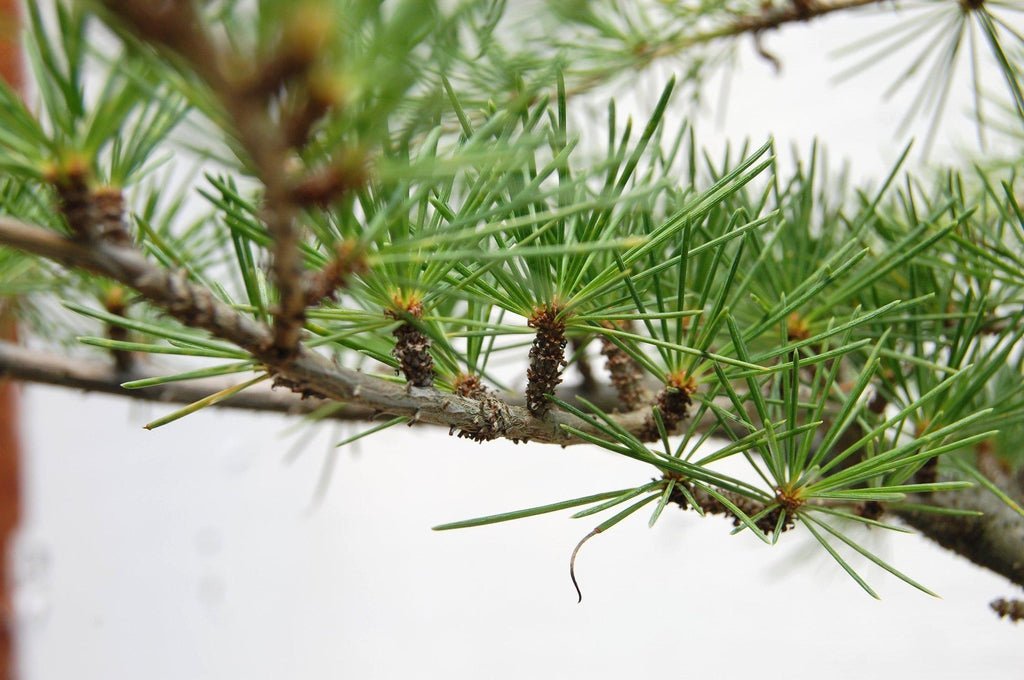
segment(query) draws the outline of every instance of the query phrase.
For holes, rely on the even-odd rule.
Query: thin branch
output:
[[[271,330],[216,299],[210,291],[189,281],[184,272],[170,272],[150,263],[137,250],[108,243],[83,244],[42,228],[0,216],[0,244],[109,277],[133,289],[189,326],[203,329],[246,350],[282,378],[291,389],[339,401],[362,408],[469,432],[491,431],[504,438],[570,445],[583,442],[565,433],[559,425],[567,424],[593,434],[593,427],[568,414],[552,410],[543,418],[532,417],[524,408],[501,403],[498,411],[482,408],[481,401],[428,389],[408,388],[337,365],[302,345],[291,360],[274,352]],[[1024,586],[1024,519],[982,488],[928,496],[927,502],[940,508],[975,509],[985,512],[983,517],[942,516],[909,509],[893,510],[896,514],[937,543]],[[612,416],[622,427],[637,434],[644,429],[649,412],[641,410]]]
[[[872,4],[879,4],[881,0],[834,0],[830,2],[818,0],[802,0],[783,4],[769,8],[757,15],[738,17],[723,29],[707,33],[704,41],[720,37],[736,36],[746,33],[754,33],[778,28],[789,23],[804,22],[836,12],[853,9]]]
[[[466,432],[487,431],[514,441],[535,441],[565,445],[583,443],[580,439],[565,432],[560,425],[570,425],[588,433],[596,433],[593,427],[572,415],[553,411],[543,418],[532,417],[524,408],[498,401],[498,409],[492,401],[485,410],[481,401],[426,388],[407,387],[336,365],[323,356],[301,345],[292,357],[282,356],[275,348],[271,330],[216,298],[210,290],[189,280],[185,271],[171,272],[149,262],[135,249],[108,243],[81,243],[41,227],[0,216],[0,244],[111,278],[131,288],[187,326],[205,330],[244,349],[276,375],[278,383],[300,393],[343,402],[376,411]],[[616,422],[631,432],[641,433],[648,413],[645,409],[615,416]]]
[[[981,486],[954,491],[908,497],[917,507],[886,506],[884,511],[895,516],[947,550],[954,552],[980,566],[1001,575],[1020,586],[1024,586],[1024,518]],[[699,489],[694,489],[693,494],[705,513],[728,514],[722,505]],[[765,508],[760,502],[735,495],[732,499],[750,516],[757,515]],[[942,514],[941,510],[980,511],[984,515],[974,516]],[[677,489],[672,499],[685,510],[689,503]],[[774,527],[776,516],[763,518],[760,523],[765,531]],[[932,506],[940,512],[930,512],[922,506]]]
[[[239,142],[252,161],[256,174],[265,187],[262,218],[273,241],[272,271],[279,295],[278,305],[274,312],[273,348],[285,357],[297,350],[304,324],[307,295],[300,247],[301,235],[286,166],[288,148],[284,133],[271,119],[268,110],[270,87],[252,88],[242,79],[231,77],[223,66],[229,59],[213,41],[190,2],[165,3],[164,9],[155,10],[151,2],[135,0],[105,0],[105,5],[144,39],[154,44],[166,46],[185,59],[219,99],[237,134]]]
[[[658,45],[654,45],[644,54],[651,60],[677,54],[693,46],[725,38],[737,37],[746,34],[757,35],[765,31],[779,28],[784,25],[799,22],[806,22],[832,13],[859,8],[868,5],[879,4],[882,0],[843,0],[823,1],[796,1],[766,8],[758,14],[736,17],[721,27],[688,36],[684,35],[669,39]]]
[[[648,65],[656,60],[679,54],[699,45],[749,34],[757,38],[764,32],[792,23],[805,22],[834,13],[882,3],[881,0],[854,0],[810,1],[803,0],[769,7],[757,14],[735,17],[720,27],[693,34],[677,33],[660,42],[650,43],[642,52],[636,53],[639,60],[637,68]],[[567,95],[573,96],[587,92],[605,82],[611,74],[603,73],[583,79],[568,90]]]
[[[75,389],[144,401],[172,404],[189,404],[231,387],[233,383],[220,379],[202,379],[170,382],[141,389],[126,389],[121,385],[128,381],[154,377],[151,373],[143,372],[138,362],[134,362],[128,371],[119,368],[117,362],[71,358],[48,351],[26,348],[12,342],[0,341],[0,378]],[[215,407],[304,416],[336,402],[312,397],[305,398],[288,390],[255,387],[217,403]],[[579,395],[610,410],[616,405],[616,394],[607,386],[595,383],[591,386],[570,386],[559,390],[558,397],[570,403]],[[347,404],[323,417],[329,420],[368,421],[375,419],[380,413],[367,408]],[[526,402],[522,398],[509,401],[512,405],[521,406]],[[697,429],[703,431],[704,422]]]
[[[118,369],[115,364],[92,360],[72,359],[49,352],[25,348],[13,343],[0,340],[0,377],[39,384],[44,384],[159,403],[176,404],[190,404],[230,387],[233,383],[222,380],[212,379],[172,382],[140,389],[126,389],[121,386],[126,381],[152,376],[141,374],[137,369],[127,373]],[[272,390],[268,388],[251,388],[218,403],[216,407],[294,415],[309,414],[332,402],[314,398],[304,399],[288,390]],[[325,419],[352,421],[368,421],[376,414],[368,409],[346,405],[328,414]]]

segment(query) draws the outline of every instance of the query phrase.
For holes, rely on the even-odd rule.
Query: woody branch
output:
[[[569,414],[552,411],[543,418],[534,417],[524,408],[503,403],[497,413],[490,411],[482,415],[480,401],[427,388],[408,389],[402,385],[336,365],[326,358],[300,344],[291,358],[277,352],[272,329],[242,314],[216,298],[210,290],[189,280],[185,272],[171,272],[151,263],[135,248],[102,241],[83,242],[34,225],[0,217],[0,244],[107,277],[136,290],[146,299],[186,325],[207,331],[244,349],[294,391],[343,402],[375,411],[469,432],[488,428],[494,435],[517,441],[534,441],[569,445],[583,442],[561,429],[564,423],[589,433],[596,433],[590,425]],[[641,432],[648,414],[646,409],[614,416],[619,424],[633,432]]]
[[[345,157],[340,166],[310,177],[292,178],[286,170],[290,149],[305,140],[305,131],[296,129],[295,120],[275,121],[271,113],[277,95],[286,82],[307,73],[317,57],[327,28],[314,17],[304,17],[302,24],[308,31],[291,32],[269,58],[245,60],[215,44],[191,2],[168,2],[154,8],[153,3],[134,0],[105,0],[104,5],[145,41],[168,49],[182,57],[218,98],[239,141],[264,189],[262,218],[273,241],[272,273],[278,292],[278,303],[274,313],[272,349],[285,358],[296,355],[303,330],[307,303],[331,293],[324,286],[325,277],[305,274],[300,249],[302,232],[297,219],[302,203],[328,201],[363,180],[358,161]],[[249,63],[249,71],[240,76],[231,75],[227,64]],[[326,104],[314,106],[311,97],[310,106],[324,114]],[[315,115],[303,112],[306,127]]]

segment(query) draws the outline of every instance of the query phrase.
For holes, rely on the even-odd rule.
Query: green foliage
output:
[[[395,330],[407,324],[428,340],[439,391],[451,392],[468,376],[480,378],[498,395],[513,401],[523,387],[491,375],[496,354],[526,360],[534,314],[549,309],[581,348],[565,362],[584,360],[587,343],[598,339],[634,363],[661,396],[645,406],[647,436],[623,426],[614,407],[547,395],[554,407],[580,419],[565,432],[643,464],[654,479],[623,489],[436,527],[450,530],[582,507],[573,517],[613,513],[594,530],[598,534],[653,503],[652,526],[671,502],[704,513],[723,513],[770,546],[795,525],[805,528],[867,592],[875,593],[842,554],[851,550],[925,592],[930,592],[849,538],[851,523],[898,530],[864,510],[874,504],[920,504],[929,493],[991,483],[977,471],[979,457],[992,453],[1017,468],[1023,459],[1024,218],[1015,166],[911,177],[898,164],[879,185],[857,189],[830,175],[817,148],[788,167],[771,141],[754,148],[703,151],[672,97],[677,82],[670,79],[642,125],[620,120],[613,100],[596,140],[579,125],[573,109],[585,89],[679,52],[680,84],[698,93],[706,69],[738,35],[735,16],[758,17],[760,3],[537,3],[538,17],[498,0],[445,3],[327,0],[320,2],[203,3],[207,24],[247,75],[257,78],[284,58],[309,57],[300,77],[284,77],[272,87],[271,121],[285,128],[310,106],[320,107],[286,153],[289,182],[332,170],[356,179],[326,200],[299,202],[300,254],[307,276],[325,271],[345,248],[360,258],[343,283],[307,308],[303,343],[347,366],[398,372]],[[105,12],[111,34],[84,5],[55,2],[49,14],[32,2],[27,42],[39,98],[29,104],[0,87],[0,212],[59,231],[72,228],[54,215],[60,178],[83,168],[89,188],[111,185],[126,189],[134,243],[156,263],[184,274],[257,322],[270,322],[279,300],[268,266],[274,247],[259,170],[223,105],[186,62],[141,40]],[[128,390],[205,377],[246,374],[245,381],[148,424],[157,428],[268,378],[268,368],[245,352],[133,299],[126,314],[110,310],[109,282],[0,249],[0,293],[15,296],[38,332],[107,350],[191,357],[180,373],[127,381]],[[1019,79],[1020,39],[999,6],[944,1],[928,3],[953,17],[943,36],[939,52],[918,101],[945,99],[949,84],[933,75],[950,67],[963,35],[983,41],[999,64],[1015,113],[1024,118]],[[521,43],[540,21],[557,29],[538,49]],[[743,458],[747,477],[722,473],[721,462]],[[684,394],[688,411],[670,413],[668,396]],[[884,40],[895,40],[918,24],[895,24]],[[341,444],[408,420],[397,416]],[[131,339],[107,337],[110,327],[127,329]],[[71,314],[44,314],[58,299]]]

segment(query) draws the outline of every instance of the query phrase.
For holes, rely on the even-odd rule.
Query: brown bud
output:
[[[72,233],[79,238],[91,238],[93,218],[91,211],[91,198],[88,185],[91,174],[87,159],[79,155],[72,155],[61,162],[44,170],[44,178],[53,185],[58,195],[59,207]]]
[[[655,399],[655,403],[658,407],[664,427],[668,433],[674,432],[681,421],[689,416],[689,409],[692,404],[692,395],[697,391],[697,384],[693,377],[680,372],[672,374],[666,377],[665,388],[660,391]],[[642,441],[657,441],[660,437],[660,432],[653,414],[647,420],[638,437]]]
[[[562,368],[568,364],[563,353],[567,344],[564,321],[559,318],[560,309],[556,304],[536,310],[528,322],[529,326],[536,329],[536,335],[529,353],[528,381],[526,391],[526,405],[530,413],[537,417],[545,415],[551,406],[544,395],[552,394],[561,380]]]
[[[393,332],[396,342],[392,355],[399,361],[399,369],[410,385],[418,387],[429,387],[433,385],[434,375],[433,360],[429,352],[431,341],[414,323],[406,322],[397,327]],[[389,316],[402,319],[403,313],[419,319],[422,315],[422,307],[418,300],[413,300],[404,305],[404,310],[385,312]]]

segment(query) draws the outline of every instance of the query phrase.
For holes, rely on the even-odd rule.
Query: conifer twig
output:
[[[830,1],[814,0],[799,0],[770,7],[759,14],[739,17],[732,22],[723,33],[723,35],[736,35],[774,29],[786,24],[807,21],[836,12],[853,9],[872,4],[879,4],[880,0],[834,0]]]
[[[802,0],[767,7],[759,13],[735,17],[723,25],[694,34],[674,33],[663,41],[647,44],[637,55],[643,66],[660,59],[676,55],[696,46],[724,39],[734,38],[749,34],[757,38],[765,31],[776,29],[788,24],[808,21],[834,13],[882,3],[881,0]],[[607,80],[607,75],[599,74],[582,80],[569,89],[567,95],[574,96],[588,92]]]
[[[230,383],[221,380],[209,379],[166,383],[141,389],[126,389],[121,385],[129,379],[147,377],[135,366],[130,374],[107,362],[73,359],[46,351],[25,348],[10,342],[0,341],[0,376],[26,382],[84,390],[88,392],[125,397],[137,400],[169,404],[189,404],[230,387]],[[217,404],[217,408],[226,408],[293,415],[311,414],[329,402],[319,399],[303,399],[289,391],[254,388],[239,393]],[[325,415],[328,420],[365,421],[374,418],[373,410],[347,406]]]
[[[239,141],[252,162],[256,173],[265,188],[262,216],[273,242],[272,270],[280,298],[274,313],[273,349],[283,357],[289,357],[296,353],[305,320],[306,301],[309,296],[300,250],[301,231],[297,222],[297,207],[293,201],[293,191],[286,170],[288,148],[287,135],[270,117],[268,96],[293,68],[271,63],[257,76],[266,79],[266,73],[276,73],[275,82],[256,87],[242,79],[229,77],[222,66],[229,58],[213,41],[190,2],[168,3],[159,9],[154,9],[152,3],[135,0],[105,0],[105,5],[130,25],[141,38],[157,45],[164,45],[183,57],[218,97],[237,133]]]
[[[493,433],[495,437],[569,445],[584,441],[564,431],[561,425],[569,425],[585,433],[596,434],[593,426],[570,414],[552,410],[543,418],[532,417],[525,408],[502,404],[500,418],[481,423],[483,411],[479,400],[427,389],[413,389],[336,365],[302,345],[292,360],[283,359],[274,350],[271,330],[215,298],[210,291],[188,280],[184,272],[169,272],[149,262],[137,250],[108,243],[82,243],[37,226],[0,216],[0,243],[62,264],[104,275],[132,288],[188,326],[200,328],[241,347],[284,379],[287,386],[298,392],[306,392],[382,413],[410,417],[413,422],[431,423],[470,433],[500,425]],[[1024,519],[984,489],[976,488],[950,493],[930,494],[927,501],[938,508],[981,509],[986,513],[981,517],[937,515],[909,508],[892,511],[934,541],[1024,586]],[[648,425],[647,409],[608,416],[628,432],[642,433]]]
[[[227,382],[210,378],[170,382],[139,389],[126,389],[121,385],[127,381],[153,377],[142,370],[141,362],[133,363],[127,374],[114,363],[87,359],[74,359],[42,349],[28,349],[12,342],[0,341],[0,376],[24,382],[76,389],[137,400],[171,404],[188,404],[229,387]],[[265,389],[258,387],[240,393],[220,403],[216,407],[294,415],[311,413],[333,401],[313,397],[305,399],[290,391]],[[596,385],[590,390],[581,386],[565,387],[558,392],[561,399],[572,401],[578,395],[611,409],[618,404],[614,392],[602,385]],[[369,421],[381,412],[368,408],[347,404],[343,408],[328,415],[326,419],[350,421]],[[522,398],[501,400],[496,393],[483,387],[477,378],[479,391],[455,390],[457,394],[479,400],[486,398],[490,404],[497,402],[503,405],[522,406],[526,403]],[[709,419],[698,424],[697,429],[702,432],[713,422]]]
[[[534,417],[524,408],[503,403],[499,413],[483,412],[480,401],[427,388],[407,390],[405,386],[336,365],[322,355],[300,345],[293,357],[283,357],[276,349],[272,330],[219,300],[209,290],[189,280],[185,271],[171,272],[151,263],[135,249],[107,243],[81,243],[41,227],[0,216],[0,243],[68,266],[82,269],[108,277],[138,291],[142,296],[187,326],[204,330],[219,338],[228,340],[248,352],[278,377],[278,383],[300,393],[338,401],[397,416],[408,416],[415,422],[431,423],[470,433],[486,428],[498,437],[519,441],[533,441],[566,445],[584,443],[581,439],[564,431],[563,423],[587,433],[596,432],[592,426],[569,414],[552,411],[543,418]],[[644,410],[614,416],[625,430],[641,433],[647,414]]]
[[[736,37],[747,34],[758,34],[764,31],[778,28],[786,24],[809,21],[832,13],[859,8],[867,5],[880,4],[880,0],[802,0],[768,7],[757,14],[738,16],[719,28],[709,30],[688,37],[684,35],[675,41],[667,40],[660,45],[653,46],[647,54],[651,60],[679,53],[688,47],[724,38]]]
[[[203,306],[174,312],[203,323],[214,335],[256,348],[269,340],[270,330],[240,315],[191,284],[174,283],[191,287],[188,293],[152,290],[172,278],[127,249],[102,245],[96,247],[97,252],[46,230],[0,217],[0,243],[107,275],[117,273],[138,283],[140,292],[166,302],[185,296],[208,301],[214,310]],[[920,500],[939,509],[982,509],[983,516],[960,516],[931,513],[917,507],[893,507],[888,510],[937,543],[1019,584],[1024,585],[1024,520],[983,488],[973,488],[950,493],[932,494]],[[326,359],[303,348],[299,356],[280,371],[302,389],[313,389],[347,404],[345,411],[352,415],[380,413],[409,416],[421,422],[436,424],[470,433],[491,426],[480,422],[481,401],[426,389],[412,393],[393,383],[331,364]],[[89,375],[88,367],[76,361],[73,366],[62,366],[27,350],[0,345],[0,374],[30,381],[124,394],[114,376]],[[530,417],[523,407],[503,405],[502,427],[493,436],[565,445],[584,442],[559,430],[558,424],[567,424],[590,433],[594,429],[569,414],[551,410],[544,420]],[[244,392],[218,406],[290,411],[292,405],[272,392]],[[647,427],[647,409],[610,416],[629,431],[638,432]],[[166,389],[160,400],[176,400],[165,395],[178,394],[183,401],[187,392]],[[322,402],[294,400],[300,410]],[[146,399],[148,390],[132,390],[130,397]]]

